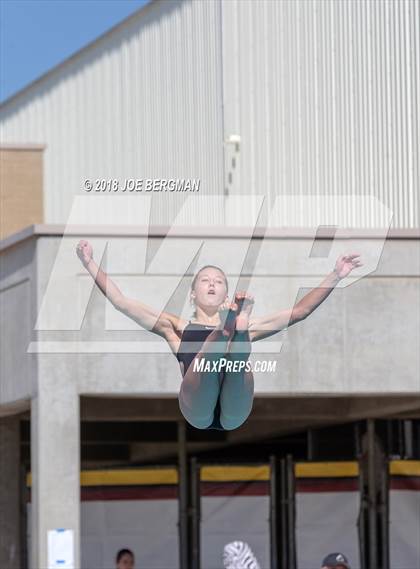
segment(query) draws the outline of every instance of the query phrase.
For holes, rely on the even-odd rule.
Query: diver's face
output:
[[[217,269],[209,267],[202,270],[198,275],[192,295],[196,305],[204,308],[209,308],[218,307],[226,300],[227,292],[224,275]]]
[[[134,569],[134,560],[132,556],[127,553],[123,555],[122,556],[117,566],[117,569]]]

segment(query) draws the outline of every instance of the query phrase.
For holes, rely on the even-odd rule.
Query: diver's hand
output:
[[[84,240],[80,240],[76,248],[76,252],[83,265],[86,267],[93,258],[93,249],[91,245],[88,241]]]
[[[335,266],[334,271],[340,279],[342,279],[349,275],[351,271],[355,268],[363,265],[358,258],[361,255],[357,253],[352,253],[348,255],[341,255],[337,260]]]

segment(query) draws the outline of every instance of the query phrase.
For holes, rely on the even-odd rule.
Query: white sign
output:
[[[48,530],[48,569],[74,569],[74,534],[73,530],[67,529]]]

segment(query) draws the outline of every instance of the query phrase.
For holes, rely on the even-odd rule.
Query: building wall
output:
[[[36,255],[36,241],[29,239],[21,242],[18,246],[10,248],[1,252],[0,275],[0,315],[2,338],[0,345],[0,401],[3,413],[14,412],[28,408],[30,398],[35,388],[38,375],[36,354],[27,354],[27,348],[30,342],[35,339],[34,328],[37,310]]]
[[[418,188],[420,184],[418,147],[419,143],[420,29],[420,3],[410,0],[339,1],[285,0],[280,2],[231,0],[223,3],[223,61],[225,129],[241,135],[240,152],[231,191],[262,194],[272,201],[276,195],[316,196],[373,195],[391,209],[394,215],[391,227],[418,227],[420,222]],[[385,224],[380,212],[359,204],[354,214],[346,204],[332,201],[325,207],[325,215],[337,218],[337,212],[343,215],[343,225],[350,227],[377,227]],[[309,211],[305,202],[297,202],[293,211],[284,207],[278,209],[273,224],[281,227],[310,225],[317,210]]]
[[[0,234],[0,240],[32,224],[43,222],[43,147],[12,147],[6,148],[0,148],[0,209],[1,213]]]
[[[73,196],[82,193],[84,180],[111,179],[161,179],[184,178],[201,180],[200,193],[216,194],[223,185],[223,164],[222,95],[220,65],[220,4],[216,2],[157,2],[151,3],[128,19],[126,23],[80,52],[55,71],[3,106],[1,110],[2,138],[3,143],[33,142],[45,144],[45,222],[50,223],[65,223],[71,210]],[[168,223],[185,197],[181,193],[178,200],[156,197],[151,222]],[[211,211],[212,220],[221,222],[219,207]]]
[[[318,2],[306,1],[217,1],[195,2],[180,0],[176,2],[155,1],[1,107],[2,141],[9,143],[33,142],[45,144],[45,219],[47,223],[66,223],[74,196],[83,192],[83,180],[139,178],[200,178],[202,194],[264,194],[272,206],[275,196],[374,196],[393,212],[393,228],[419,228],[419,217],[418,96],[420,80],[419,4],[415,0]],[[346,202],[332,201],[325,207],[333,225],[339,212],[346,227],[388,227],[387,215],[360,202],[353,211]],[[297,202],[293,210],[281,206],[271,223],[283,227],[304,227],[317,222],[307,204]],[[185,195],[155,194],[151,220],[159,224],[170,223],[178,212]],[[224,223],[223,204],[208,211],[209,223]],[[245,212],[240,207],[228,221],[240,223]],[[241,137],[238,145],[226,142],[232,134]],[[198,217],[197,205],[191,204],[189,218]]]

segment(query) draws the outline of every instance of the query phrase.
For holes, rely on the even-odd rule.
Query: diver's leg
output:
[[[217,328],[210,333],[184,375],[178,398],[181,412],[188,422],[199,429],[205,429],[212,423],[214,416],[214,411],[220,391],[221,382],[223,375],[223,370],[217,369],[221,358],[224,358],[233,335],[236,315],[236,310],[231,307],[233,318],[226,322],[224,328]],[[199,371],[201,365],[209,367],[210,371]]]
[[[238,293],[235,297],[235,302],[240,308],[235,324],[235,332],[229,347],[229,352],[225,358],[229,361],[226,365],[223,383],[221,390],[220,401],[221,405],[220,422],[225,429],[230,430],[237,428],[244,423],[251,411],[253,403],[254,387],[254,379],[252,371],[246,369],[249,364],[248,359],[251,352],[251,343],[248,330],[249,322],[249,317],[253,307],[253,297],[244,293]]]
[[[248,331],[244,332],[236,332],[232,339],[230,346],[230,351],[226,356],[227,362],[220,397],[221,410],[220,417],[220,423],[227,430],[231,430],[237,428],[244,423],[252,410],[254,390],[254,379],[252,371],[246,369],[247,364],[251,349],[251,344]],[[232,371],[234,366],[237,371]],[[229,362],[232,364],[229,369]]]

